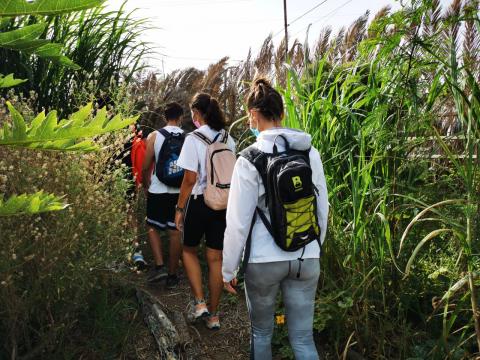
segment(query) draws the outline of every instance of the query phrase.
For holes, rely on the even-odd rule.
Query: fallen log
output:
[[[176,360],[178,358],[175,352],[175,348],[177,344],[178,335],[175,328],[153,297],[143,290],[137,289],[137,297],[140,302],[145,321],[157,344],[157,346],[162,358],[169,360]]]

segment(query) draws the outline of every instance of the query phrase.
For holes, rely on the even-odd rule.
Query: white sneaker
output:
[[[204,318],[209,316],[209,312],[206,304],[204,300],[194,300],[188,304],[187,311],[187,318],[189,322],[193,323],[197,320],[201,318]]]
[[[132,260],[134,264],[137,268],[138,270],[142,270],[146,268],[147,264],[145,260],[141,251],[137,251],[139,252],[135,252],[132,257]]]
[[[195,307],[194,318],[197,319],[209,316],[209,312],[205,301],[203,300],[196,300],[194,303]]]

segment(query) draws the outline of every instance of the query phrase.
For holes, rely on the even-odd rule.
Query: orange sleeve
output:
[[[141,138],[136,138],[132,146],[131,156],[132,158],[132,169],[135,180],[137,186],[140,186],[142,182],[142,170],[143,160],[145,156],[145,143]]]

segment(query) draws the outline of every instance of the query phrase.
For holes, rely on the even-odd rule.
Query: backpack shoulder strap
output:
[[[241,151],[239,155],[247,160],[254,165],[259,174],[261,178],[266,191],[265,198],[265,204],[268,205],[267,177],[268,154],[263,152],[254,146],[252,145]]]
[[[248,264],[250,256],[251,248],[251,244],[253,228],[256,221],[257,209],[255,209],[250,226],[248,235],[247,240],[245,245],[243,258],[241,266],[239,273],[243,275],[246,271]]]
[[[228,137],[228,132],[223,129],[218,132],[218,133],[214,138],[212,142],[212,143],[217,142],[218,139],[220,139],[219,142],[225,144],[227,143]]]
[[[306,150],[299,150],[298,153],[304,157],[308,164],[309,166],[310,164],[310,155],[311,147],[310,147]]]
[[[158,130],[160,134],[161,134],[166,138],[167,138],[171,136],[173,135],[165,129],[163,128],[162,128]]]
[[[224,130],[222,130],[223,134],[223,137],[221,141],[222,143],[227,144],[228,139],[229,135],[228,131]]]
[[[201,141],[205,143],[207,146],[212,144],[213,142],[206,136],[205,135],[198,131],[193,131],[191,134],[196,137]]]
[[[263,152],[256,147],[252,145],[245,149],[240,152],[239,155],[247,160],[252,164],[253,164],[259,173],[262,179],[264,185],[265,187],[267,183],[266,178],[267,158],[267,154]]]
[[[273,238],[275,238],[275,237],[272,225],[271,224],[268,220],[265,214],[261,209],[257,207],[256,210],[258,213],[260,217],[260,218],[268,231]]]

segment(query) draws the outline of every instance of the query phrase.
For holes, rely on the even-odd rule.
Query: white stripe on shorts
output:
[[[152,225],[155,225],[163,229],[167,227],[167,225],[151,219],[147,218],[146,221],[148,223]]]

